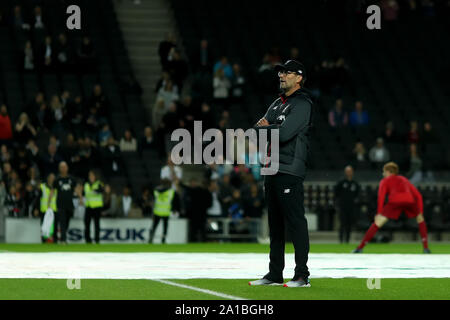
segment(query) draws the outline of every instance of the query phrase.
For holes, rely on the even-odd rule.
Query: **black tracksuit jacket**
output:
[[[287,97],[282,95],[271,104],[264,117],[269,122],[268,126],[255,127],[255,129],[279,129],[279,172],[294,175],[304,179],[306,175],[307,162],[307,158],[310,142],[310,130],[312,126],[313,118],[313,102],[307,90],[302,88]],[[269,145],[269,156],[270,154],[270,143]]]

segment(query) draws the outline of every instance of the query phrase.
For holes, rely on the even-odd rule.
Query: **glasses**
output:
[[[278,72],[278,76],[293,74],[297,74],[298,73],[291,71],[287,71],[283,70]]]

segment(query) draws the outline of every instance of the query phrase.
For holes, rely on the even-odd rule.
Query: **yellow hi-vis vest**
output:
[[[98,208],[103,207],[103,194],[98,192],[97,191],[101,185],[101,181],[97,181],[90,185],[89,183],[85,183],[84,187],[85,197],[85,207],[88,208]]]
[[[175,192],[173,189],[169,189],[161,193],[155,189],[154,194],[155,202],[153,211],[155,215],[162,217],[166,217],[170,216],[172,207],[172,201],[174,197]]]
[[[48,202],[51,190],[46,184],[42,183],[41,182],[40,186],[42,193],[42,195],[40,199],[40,210],[43,214],[47,211],[48,207]],[[55,212],[57,211],[56,198],[57,200],[57,191],[55,188],[50,204],[50,208]]]

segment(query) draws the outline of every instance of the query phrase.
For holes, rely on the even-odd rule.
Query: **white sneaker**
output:
[[[285,286],[283,287],[311,287],[311,285],[308,278],[307,280],[306,278],[306,282],[303,278],[298,278],[298,280],[292,280],[283,285]]]
[[[269,285],[267,286],[280,286],[284,284],[282,283],[274,282],[270,280],[263,278],[262,279],[251,281],[249,283],[250,286]]]

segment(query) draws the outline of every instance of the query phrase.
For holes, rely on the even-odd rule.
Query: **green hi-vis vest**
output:
[[[97,181],[90,185],[89,183],[85,183],[84,187],[85,197],[85,207],[88,208],[98,208],[103,207],[103,194],[96,191],[101,185],[101,181]]]
[[[172,207],[172,201],[174,197],[175,192],[173,189],[169,189],[163,192],[160,192],[156,190],[154,192],[155,203],[153,211],[155,215],[162,217],[166,217],[170,216]]]
[[[42,195],[40,199],[40,210],[43,214],[47,211],[48,207],[48,202],[51,190],[46,184],[42,183],[41,182],[40,186],[42,193]],[[55,188],[50,204],[50,208],[55,212],[57,211],[56,198],[57,200],[57,191]]]

